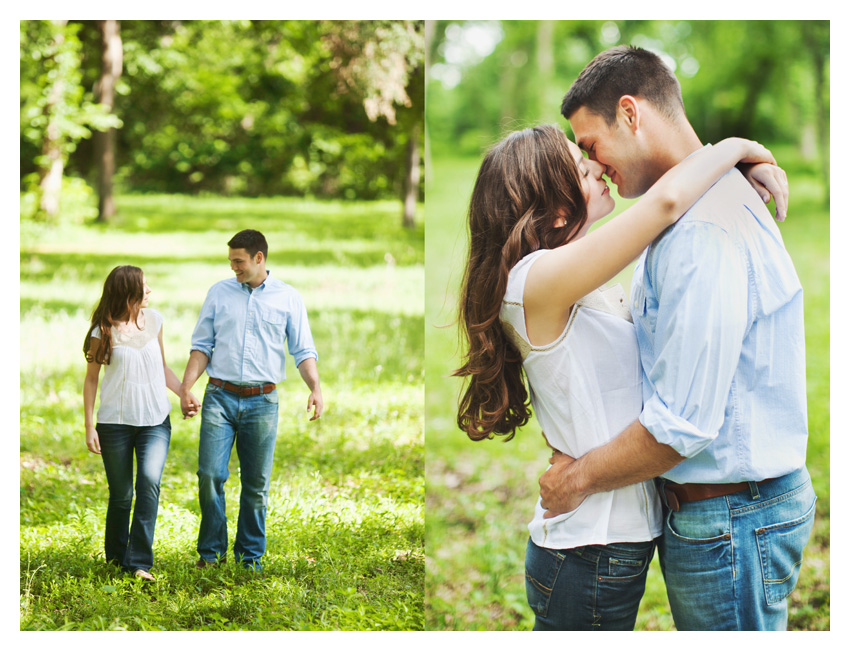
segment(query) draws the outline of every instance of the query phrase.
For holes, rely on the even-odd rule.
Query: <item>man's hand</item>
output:
[[[313,408],[313,414],[310,421],[320,418],[323,412],[323,400],[321,390],[317,388],[310,395],[308,399],[307,408],[308,413]]]
[[[550,518],[560,514],[569,512],[579,507],[587,496],[575,490],[571,475],[571,468],[576,460],[562,452],[554,450],[550,462],[551,466],[539,479],[541,502],[542,507],[546,510],[543,518]]]

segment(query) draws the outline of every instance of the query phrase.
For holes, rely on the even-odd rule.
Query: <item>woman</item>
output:
[[[639,416],[642,406],[641,375],[637,342],[623,288],[597,289],[633,261],[652,240],[684,214],[692,204],[737,163],[776,163],[769,152],[756,143],[732,138],[698,152],[666,173],[640,200],[609,223],[588,234],[591,225],[611,212],[615,204],[602,177],[604,166],[583,157],[580,150],[555,126],[544,126],[513,133],[487,153],[479,172],[469,207],[470,248],[460,302],[460,319],[468,347],[464,365],[454,373],[470,380],[459,406],[458,425],[474,441],[502,434],[509,438],[529,420],[532,406],[552,448],[575,458],[611,439]],[[527,596],[536,617],[535,630],[554,629],[632,630],[660,526],[660,507],[652,480],[610,492],[591,495],[576,510],[550,518],[538,502],[531,524],[526,560]],[[779,193],[784,173],[773,165],[753,165],[747,178],[761,192]],[[530,401],[523,376],[529,381]]]
[[[150,291],[141,268],[127,265],[114,268],[105,281],[101,298],[93,314],[83,347],[87,368],[83,391],[87,448],[92,452],[102,455],[109,488],[109,499],[106,519],[105,552],[107,562],[120,566],[122,570],[147,581],[156,581],[150,571],[153,564],[152,544],[158,508],[160,481],[170,442],[171,427],[169,415],[171,408],[165,387],[179,395],[181,382],[165,362],[163,346],[163,316],[148,307]],[[101,365],[106,365],[96,426],[93,415]],[[131,526],[130,515],[133,498],[133,455],[137,459],[136,500]]]

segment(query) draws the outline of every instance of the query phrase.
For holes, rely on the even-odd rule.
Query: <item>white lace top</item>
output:
[[[120,424],[139,426],[159,425],[171,411],[171,404],[167,396],[162,354],[158,339],[163,322],[161,314],[150,308],[143,308],[144,328],[127,333],[112,330],[112,356],[109,364],[104,366],[104,373],[100,389],[100,404],[97,414],[97,423]],[[94,328],[92,337],[101,338],[100,328]]]
[[[523,299],[526,278],[533,262],[551,251],[540,250],[526,256],[511,270],[500,316],[504,330],[523,356],[523,366],[531,388],[531,401],[534,412],[551,446],[576,458],[612,439],[637,418],[642,410],[641,370],[638,346],[625,293],[620,285],[603,290],[595,290],[577,302],[561,335],[546,346],[532,346],[527,335]],[[555,549],[565,549],[583,545],[646,541],[661,534],[661,513],[654,482],[650,480],[613,491],[591,495],[576,510],[545,520],[539,499],[529,529],[532,539],[538,546]]]

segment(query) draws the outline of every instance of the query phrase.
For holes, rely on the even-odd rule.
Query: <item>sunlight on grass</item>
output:
[[[330,202],[124,196],[119,221],[109,228],[66,227],[49,230],[21,224],[21,628],[40,630],[410,630],[423,628],[424,535],[423,328],[424,256],[423,227],[412,233],[402,228],[395,202]],[[303,295],[317,346],[326,411],[320,421],[308,422],[307,392],[291,359],[287,359],[286,380],[280,387],[280,420],[267,522],[268,547],[262,575],[254,576],[231,563],[202,573],[194,568],[199,517],[196,476],[199,421],[179,418],[179,400],[171,393],[172,439],[163,479],[154,550],[157,584],[146,587],[102,563],[107,487],[101,459],[86,451],[82,423],[83,336],[106,274],[115,264],[138,264],[152,287],[151,305],[165,316],[164,343],[168,364],[182,376],[198,311],[211,284],[229,276],[226,241],[245,226],[262,229],[270,242],[269,268]],[[231,543],[235,533],[239,496],[239,463],[233,453],[225,492]],[[205,383],[201,379],[194,388],[200,398]]]

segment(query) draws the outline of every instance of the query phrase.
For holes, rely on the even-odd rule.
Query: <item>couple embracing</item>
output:
[[[532,407],[554,454],[542,478],[526,556],[526,587],[537,630],[629,630],[634,627],[650,561],[657,546],[674,622],[679,630],[784,630],[787,624],[787,597],[794,588],[813,522],[816,499],[805,464],[807,437],[806,388],[802,288],[778,229],[764,204],[774,195],[779,222],[785,218],[788,194],[786,177],[769,152],[755,142],[732,138],[704,147],[686,118],[678,80],[658,56],[639,48],[620,46],[599,54],[578,77],[563,100],[562,111],[577,139],[575,145],[556,127],[536,127],[511,134],[486,154],[474,188],[469,208],[470,248],[460,303],[460,320],[469,345],[464,365],[454,374],[470,378],[458,411],[458,425],[473,439],[512,435],[529,420]],[[621,197],[642,197],[615,219],[588,234],[588,228],[615,208],[603,174],[616,184]],[[638,258],[629,297],[620,287],[599,288]]]
[[[236,561],[249,570],[262,570],[261,559],[266,550],[265,520],[278,422],[277,384],[285,379],[285,343],[310,393],[306,410],[313,410],[311,421],[320,417],[324,408],[317,366],[317,356],[301,294],[265,269],[269,248],[262,232],[243,229],[228,242],[230,266],[236,277],[215,283],[206,296],[192,338],[190,356],[182,382],[165,362],[162,315],[148,306],[151,290],[141,269],[130,265],[115,267],[107,278],[82,349],[88,362],[84,385],[86,443],[89,450],[102,456],[109,489],[105,534],[105,561],[142,580],[153,581],[153,540],[159,502],[160,484],[171,436],[169,389],[179,396],[184,419],[201,414],[198,468],[201,521],[197,547],[199,568],[226,561],[228,544],[224,488],[234,442],[240,462],[241,491],[237,531],[233,552]],[[202,405],[191,390],[205,370],[209,377]],[[105,367],[99,407],[95,418],[94,408],[101,368]],[[137,463],[134,507],[134,455]]]

